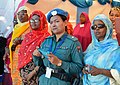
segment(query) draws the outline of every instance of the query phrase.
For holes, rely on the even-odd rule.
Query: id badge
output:
[[[81,24],[80,27],[84,27],[84,24]]]
[[[52,69],[48,67],[46,68],[46,72],[45,76],[46,78],[50,78],[51,77],[51,73],[53,69]]]

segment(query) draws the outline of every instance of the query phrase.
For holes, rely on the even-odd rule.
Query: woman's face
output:
[[[113,25],[115,25],[115,19],[116,17],[120,17],[120,12],[117,10],[111,10],[110,14],[109,15],[110,20],[112,21]]]
[[[35,30],[39,28],[40,26],[40,17],[37,15],[33,15],[30,20],[30,24],[32,29]]]
[[[67,20],[63,21],[59,15],[54,15],[56,16],[52,16],[50,19],[50,25],[51,31],[55,34],[60,34],[65,32],[65,26],[67,26]]]
[[[94,25],[91,27],[93,27],[94,33],[97,39],[100,41],[104,40],[107,30],[107,29],[104,23],[100,20],[96,20],[95,22],[94,20]]]
[[[26,10],[23,10],[17,13],[19,21],[22,23],[29,21],[28,20],[28,15]]]
[[[84,24],[86,21],[86,19],[84,15],[82,13],[80,16],[80,20],[81,24]]]

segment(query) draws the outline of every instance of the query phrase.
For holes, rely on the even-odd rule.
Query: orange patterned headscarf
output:
[[[70,14],[68,12],[67,21],[68,21],[67,26],[67,30],[66,30],[68,34],[73,35],[73,27],[71,23],[69,22],[70,16]]]
[[[32,61],[32,54],[33,52],[36,48],[36,46],[40,46],[41,44],[45,39],[47,37],[50,35],[48,31],[48,26],[45,15],[40,11],[34,11],[30,16],[29,22],[30,20],[32,17],[32,16],[37,15],[40,17],[40,27],[38,29],[34,30],[32,28],[32,31],[30,33],[26,34],[24,40],[22,42],[19,52],[18,57],[19,55],[18,64],[18,69],[22,68],[24,66],[30,62]]]

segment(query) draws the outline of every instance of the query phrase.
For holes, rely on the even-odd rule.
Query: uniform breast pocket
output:
[[[69,47],[63,46],[62,46],[58,48],[57,53],[56,51],[57,56],[60,56],[60,58],[65,58],[66,60],[67,56],[68,58],[70,54],[70,50]]]
[[[49,50],[50,46],[51,45],[45,44],[47,45],[43,45],[41,48],[42,50],[47,51]]]

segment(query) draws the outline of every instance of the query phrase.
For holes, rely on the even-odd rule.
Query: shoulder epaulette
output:
[[[71,40],[76,41],[78,40],[76,37],[68,35],[67,38]]]

